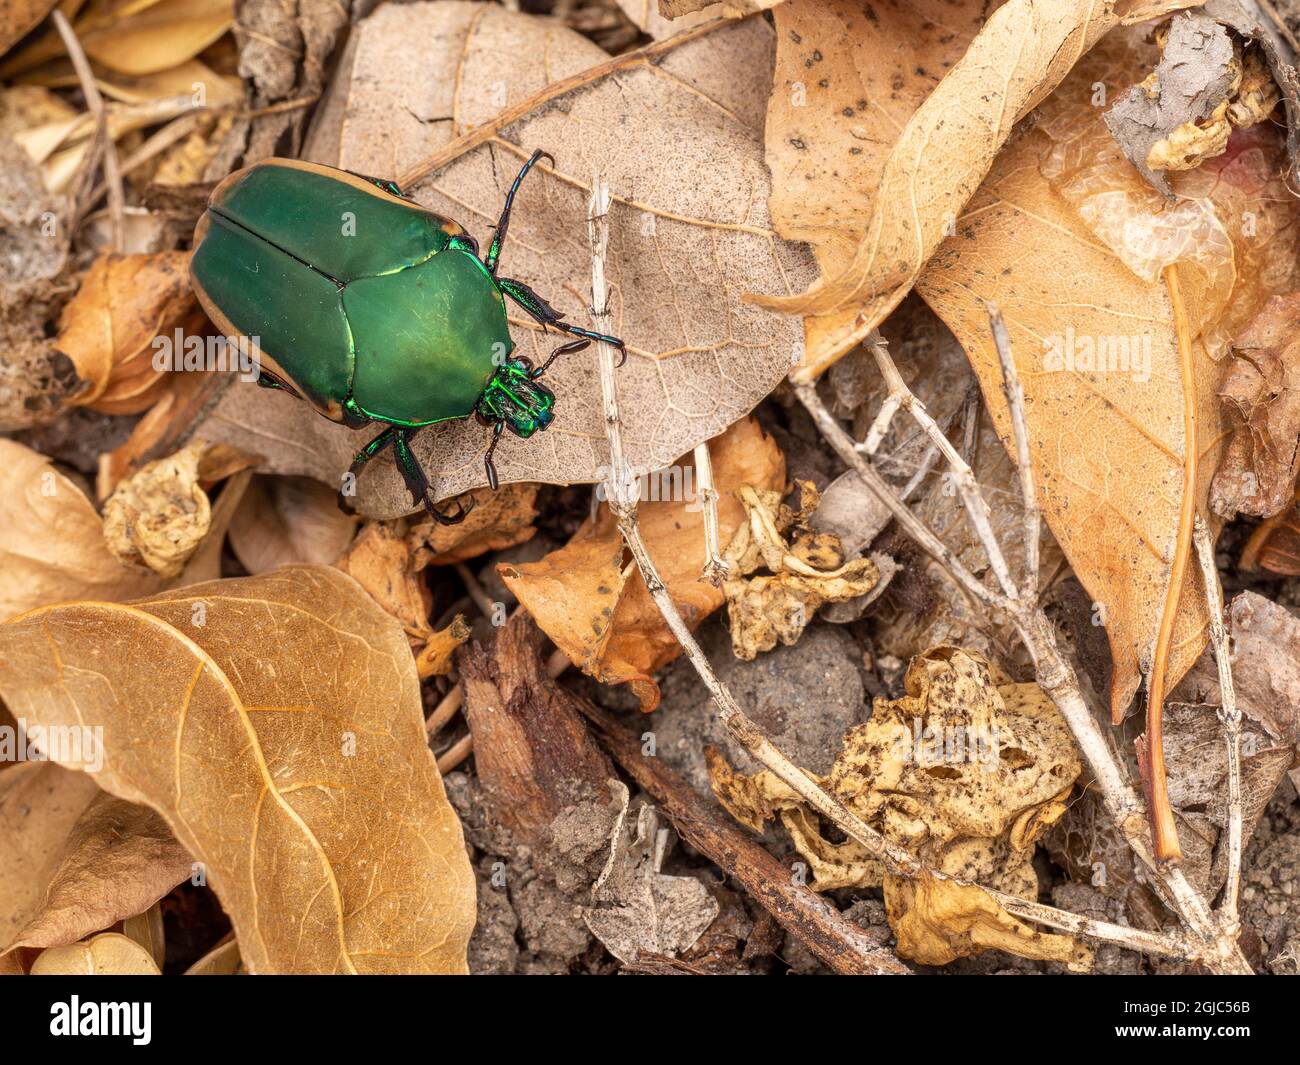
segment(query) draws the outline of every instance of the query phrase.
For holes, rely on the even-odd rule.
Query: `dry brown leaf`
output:
[[[20,947],[47,947],[70,944],[143,911],[192,875],[192,860],[154,810],[99,792],[59,844],[61,859],[43,883],[44,894],[40,904],[27,914],[25,923],[0,948],[8,951]]]
[[[122,934],[138,943],[147,950],[157,966],[161,969],[165,962],[165,932],[161,904],[155,903],[144,913],[132,916],[122,922]]]
[[[0,9],[0,56],[6,52],[36,26],[56,6],[57,0],[11,0]]]
[[[642,579],[624,559],[624,548],[617,524],[607,505],[602,504],[594,522],[587,521],[568,544],[533,563],[497,567],[507,586],[561,650],[585,672],[605,683],[631,682],[644,710],[653,710],[660,694],[650,675],[680,654],[680,646],[667,628]],[[642,502],[637,511],[641,532],[669,593],[691,629],[724,603],[723,592],[700,578],[705,564],[702,506],[695,492],[684,499]],[[752,418],[746,418],[710,444],[718,501],[719,532],[722,542],[729,542],[746,517],[734,491],[745,483],[764,491],[784,488],[785,464],[779,449]],[[684,468],[678,465],[678,486],[686,486]]]
[[[1283,511],[1293,501],[1300,460],[1300,342],[1296,339],[1300,323],[1300,294],[1273,297],[1233,343],[1234,357],[1228,367],[1220,392],[1234,432],[1210,488],[1210,505],[1216,513],[1229,520],[1242,513],[1268,518]]]
[[[88,56],[112,70],[131,75],[142,75],[166,70],[192,58],[223,35],[232,26],[235,0],[145,0],[127,4],[107,2],[89,3],[73,22],[73,29]],[[0,65],[0,78],[8,79],[65,53],[57,32],[52,29]]]
[[[911,850],[931,869],[1033,900],[1038,894],[1032,861],[1035,842],[1062,815],[1081,766],[1068,729],[1048,697],[1035,683],[1013,684],[973,653],[941,646],[913,659],[905,677],[906,696],[897,700],[875,699],[871,720],[846,732],[843,748],[822,785],[889,840]],[[1081,948],[1067,937],[1039,936],[1004,912],[984,893],[908,883],[885,874],[884,867],[856,842],[832,843],[824,838],[815,817],[794,790],[766,770],[751,776],[738,776],[715,750],[708,755],[711,784],[720,801],[737,819],[756,830],[777,813],[812,871],[816,890],[883,885],[890,922],[899,938],[900,954],[936,965],[993,946],[1030,957],[1081,962]]]
[[[0,626],[0,695],[16,715],[46,726],[102,723],[104,762],[95,777],[100,786],[127,801],[154,806],[204,871],[234,925],[245,962],[251,972],[465,972],[465,947],[474,921],[474,884],[461,830],[426,744],[418,680],[403,630],[349,578],[328,567],[294,567],[261,577],[212,582],[125,605],[83,602],[44,609]]]
[[[83,942],[54,947],[42,951],[33,963],[29,974],[35,976],[96,976],[100,975],[123,976],[160,975],[159,968],[147,950],[138,943],[123,934],[110,932],[101,934]]]
[[[307,478],[258,476],[254,478],[231,524],[230,542],[233,552],[248,572],[254,576],[287,564],[331,564],[348,548],[356,532],[359,519],[340,510],[338,493],[327,486]]]
[[[952,328],[974,365],[1000,436],[1010,448],[1011,432],[984,300],[995,300],[1004,311],[1025,390],[1030,441],[1045,516],[1105,625],[1115,666],[1109,701],[1116,718],[1129,707],[1143,674],[1163,665],[1170,685],[1185,672],[1205,644],[1206,622],[1198,572],[1189,563],[1193,517],[1202,512],[1223,434],[1216,392],[1221,371],[1213,358],[1278,285],[1292,285],[1294,266],[1263,264],[1297,245],[1296,214],[1281,178],[1281,139],[1260,127],[1235,134],[1232,150],[1195,171],[1171,176],[1180,204],[1171,210],[1122,158],[1091,103],[1094,84],[1117,85],[1139,61],[1130,43],[1112,37],[1089,56],[1041,110],[1038,126],[1004,152],[954,235],[927,269],[917,288]]]
[[[170,377],[154,368],[157,338],[172,344],[175,331],[193,319],[197,305],[188,280],[188,252],[168,251],[138,255],[103,254],[85,275],[75,297],[64,310],[56,347],[71,359],[79,376],[88,382],[87,390],[75,398],[77,403],[105,413],[136,414],[152,406]]]
[[[149,594],[164,584],[156,574],[141,574],[127,567],[112,554],[105,543],[101,518],[83,492],[40,454],[16,442],[0,438],[0,466],[7,471],[8,489],[0,494],[0,569],[6,576],[0,584],[0,621],[41,605],[83,598],[118,600]]]
[[[197,961],[186,971],[185,975],[205,976],[210,975],[232,975],[240,970],[241,959],[237,940],[232,937],[214,948]]]
[[[839,537],[832,533],[816,533],[809,525],[821,499],[811,482],[799,482],[801,497],[798,513],[781,503],[781,490],[762,491],[745,484],[736,492],[749,519],[739,527],[723,556],[729,567],[723,584],[735,656],[751,662],[759,653],[772,650],[779,639],[786,646],[796,643],[814,614],[823,604],[843,602],[869,594],[880,584],[881,574],[876,562],[867,557],[846,562]],[[768,574],[753,575],[761,568],[767,568]]]
[[[398,177],[427,160],[434,174],[409,189],[420,203],[462,221],[483,243],[518,168],[536,146],[552,152],[557,165],[540,165],[520,187],[501,270],[530,284],[577,324],[587,323],[590,283],[586,220],[590,174],[599,168],[613,195],[608,263],[614,332],[628,341],[629,356],[618,377],[628,462],[639,468],[660,469],[743,416],[779,382],[803,349],[800,323],[743,302],[741,290],[792,291],[810,282],[814,268],[808,250],[775,237],[766,211],[770,182],[761,154],[761,115],[767,96],[773,38],[770,27],[757,18],[673,38],[652,61],[615,58],[553,21],[506,11],[495,5],[383,5],[353,32],[350,67],[340,74],[306,151],[309,157],[364,173]],[[557,395],[555,424],[528,442],[505,437],[495,456],[502,481],[576,483],[602,480],[608,460],[595,359],[588,351],[558,361],[546,379]],[[212,438],[257,447],[273,472],[305,474],[335,485],[357,450],[360,435],[320,418],[285,393],[235,387],[202,430]],[[439,500],[483,485],[488,430],[472,421],[441,424],[422,431],[413,444]],[[370,516],[393,517],[416,509],[390,459],[369,466],[358,484],[357,508]],[[511,305],[510,315],[521,354],[545,357],[560,338],[544,334]],[[398,97],[421,101],[415,110],[390,106]]]
[[[0,773],[0,850],[5,858],[0,863],[0,954],[4,953],[30,919],[40,910],[45,889],[61,863],[69,835],[100,790],[87,774],[45,761],[29,761],[9,766]],[[79,932],[81,936],[104,926],[99,926]],[[14,756],[6,752],[6,762]]]
[[[428,631],[432,596],[414,561],[412,548],[408,540],[399,530],[400,523],[373,521],[364,526],[346,553],[333,565],[351,576],[390,614],[399,620],[408,632],[423,633]]]
[[[1300,494],[1282,511],[1260,523],[1251,535],[1241,553],[1239,564],[1241,569],[1247,572],[1261,570],[1283,576],[1300,576]]]
[[[843,11],[818,19],[826,44],[833,80],[812,123],[811,158],[798,169],[865,182],[854,194],[840,196],[840,179],[811,194],[821,267],[832,272],[806,293],[788,298],[754,297],[757,304],[822,319],[809,327],[810,354],[796,373],[814,377],[876,328],[905,296],[983,178],[1017,122],[1053,90],[1085,52],[1113,27],[1190,5],[1188,0],[1115,0],[1084,6],[1069,0],[1009,0],[990,15],[981,5],[888,7],[883,31],[870,24],[870,16]],[[872,96],[863,92],[861,82],[882,70],[892,79]],[[791,171],[788,136],[772,163],[775,174]],[[787,81],[799,79],[797,54],[785,41]],[[780,221],[793,211],[772,208],[781,235],[797,236]],[[889,111],[858,107],[859,103],[889,97]],[[961,44],[985,14],[988,19],[963,53]],[[899,57],[910,61],[896,90]],[[773,130],[788,129],[787,121],[800,122],[787,116]],[[785,101],[774,101],[774,112],[784,114]],[[805,195],[800,184],[793,185],[796,198]],[[925,95],[935,76],[943,80]],[[845,249],[846,236],[855,241],[850,252]]]
[[[503,550],[530,540],[535,533],[537,484],[516,483],[502,486],[499,490],[477,489],[468,496],[474,507],[464,521],[454,525],[442,525],[427,517],[413,522],[408,534],[416,569],[431,565],[451,565],[493,551]]]

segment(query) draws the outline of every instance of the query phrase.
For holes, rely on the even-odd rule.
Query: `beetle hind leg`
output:
[[[545,158],[554,166],[554,158],[549,154],[539,149],[534,151],[518,173],[508,192],[487,256],[483,261],[490,274],[495,276],[500,253],[507,231],[515,195],[524,177],[540,159]]]

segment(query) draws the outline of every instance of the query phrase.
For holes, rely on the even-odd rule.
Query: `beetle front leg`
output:
[[[534,380],[541,377],[549,368],[552,363],[561,355],[578,352],[588,347],[592,341],[585,339],[581,339],[560,346],[555,349],[540,367],[530,371],[529,377]]]
[[[496,491],[498,487],[498,476],[493,458],[493,454],[497,445],[501,438],[506,423],[502,420],[495,423],[493,437],[484,457],[486,473],[492,490]],[[535,372],[532,376],[536,376]]]
[[[609,343],[620,351],[619,367],[626,361],[626,345],[620,338],[588,330],[566,323],[561,314],[523,282],[508,278],[497,278],[496,283],[500,290],[523,308],[529,315],[542,324],[573,336]]]

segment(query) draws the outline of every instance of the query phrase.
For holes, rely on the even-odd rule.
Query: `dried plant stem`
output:
[[[628,467],[623,449],[615,372],[615,349],[601,342],[597,346],[611,473],[606,485],[606,498],[647,588],[669,628],[717,705],[719,721],[746,751],[797,793],[806,803],[881,860],[893,874],[908,877],[929,876],[967,883],[928,869],[916,856],[873,829],[784,755],[746,714],[717,676],[671,598],[644,543],[636,517],[638,482],[627,475]],[[1086,918],[973,884],[990,895],[1011,914],[1150,953],[1183,958],[1188,947],[1179,937],[1161,936]],[[608,238],[609,191],[598,174],[593,177],[589,217],[589,237],[592,255],[593,329],[607,334],[611,329],[603,264]],[[945,555],[949,554],[931,533],[931,538]],[[971,575],[973,586],[984,587]]]
[[[107,110],[86,56],[70,24],[62,11],[56,9],[50,14],[71,60],[89,110],[95,119],[97,131],[96,136],[104,154],[104,168],[109,200],[111,243],[114,251],[123,251],[125,243],[125,201],[115,144],[108,126]],[[89,165],[93,165],[93,151],[88,157]]]
[[[1011,420],[1016,449],[1016,460],[1021,489],[1025,546],[1025,572],[1022,580],[1020,598],[1031,603],[1037,600],[1040,562],[1041,514],[1035,488],[1024,402],[1024,394],[1011,352],[1010,340],[1002,316],[994,308],[990,318],[1003,373],[1003,390]]]
[[[727,573],[728,565],[722,557],[717,506],[719,495],[715,486],[710,452],[708,442],[703,442],[694,449],[694,461],[698,492],[702,503],[706,559],[703,573],[704,579],[716,586],[720,586]]]
[[[446,774],[464,762],[473,751],[473,734],[467,734],[438,756],[436,762],[440,774]]]
[[[1235,933],[1238,925],[1238,908],[1243,850],[1243,819],[1240,745],[1241,733],[1241,714],[1236,702],[1228,642],[1224,623],[1222,594],[1208,528],[1203,518],[1198,515],[1194,523],[1193,538],[1203,576],[1210,623],[1210,635],[1220,683],[1220,719],[1224,726],[1228,762],[1227,851],[1227,879],[1218,914],[1226,932]]]
[[[915,541],[985,608],[1013,622],[1033,660],[1039,684],[1061,712],[1092,772],[1106,809],[1134,852],[1149,869],[1152,881],[1182,920],[1188,933],[1185,945],[1189,957],[1220,973],[1252,973],[1233,936],[1225,933],[1179,867],[1157,863],[1149,845],[1143,802],[1116,758],[1114,750],[1085,701],[1074,670],[1059,649],[1053,627],[1036,603],[1036,595],[1025,595],[998,571],[1001,593],[980,583],[912,512],[872,466],[821,401],[813,384],[793,381],[796,393],[836,453],[856,472]],[[989,560],[1002,556],[988,523],[978,520],[982,504],[963,495],[963,500]],[[1006,391],[1015,433],[1027,443],[1016,448],[1028,465],[1027,435],[1021,390],[1010,384]],[[989,310],[996,345],[1004,365],[1013,361],[1006,331],[995,306]],[[917,419],[959,472],[968,468],[952,448],[935,439],[938,426]],[[893,362],[877,354],[891,394],[906,388],[895,368],[892,378],[886,368]],[[918,405],[903,398],[898,402],[916,417]],[[1032,491],[1033,481],[1021,475],[1022,492]],[[1031,585],[1027,574],[1024,588],[1036,590],[1036,574]]]

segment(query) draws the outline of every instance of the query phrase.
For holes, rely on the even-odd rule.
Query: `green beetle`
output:
[[[390,445],[411,496],[442,524],[461,521],[467,512],[444,514],[430,500],[428,482],[409,446],[412,435],[425,426],[473,415],[493,430],[484,460],[490,486],[498,487],[492,455],[505,427],[523,439],[551,425],[555,395],[538,380],[556,358],[602,340],[624,350],[621,339],[573,326],[524,283],[496,275],[515,194],[528,170],[548,154],[537,150],[523,166],[509,190],[487,256],[480,258],[477,243],[461,226],[408,200],[394,183],[298,160],[270,159],[231,174],[215,188],[195,231],[191,283],[207,314],[226,334],[253,340],[262,385],[289,391],[329,419],[357,429],[376,422],[386,427],[357,453],[351,474]],[[504,308],[507,296],[539,323],[578,338],[557,348],[539,368],[514,352]]]

